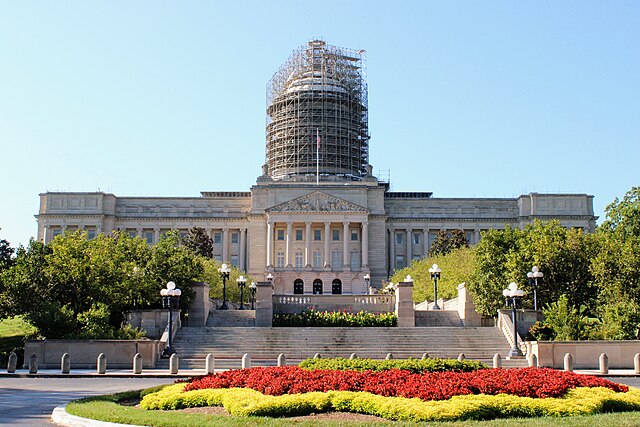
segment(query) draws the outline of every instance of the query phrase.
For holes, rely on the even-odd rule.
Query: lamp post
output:
[[[181,294],[181,290],[176,288],[175,282],[171,281],[167,283],[166,288],[162,289],[160,293],[162,297],[163,308],[168,308],[169,312],[168,327],[168,345],[163,351],[161,356],[164,358],[170,357],[174,352],[172,345],[172,310],[174,307],[177,308],[179,300]]]
[[[221,268],[217,269],[220,274],[223,281],[223,301],[222,305],[217,309],[221,310],[228,310],[227,300],[226,295],[226,280],[229,279],[230,272],[231,270],[227,264],[222,264]]]
[[[251,300],[251,310],[255,310],[255,302],[257,286],[256,282],[251,282],[250,286]]]
[[[524,293],[522,289],[518,289],[518,285],[514,282],[511,282],[508,287],[509,288],[503,290],[503,296],[505,297],[507,305],[512,307],[513,338],[513,345],[512,349],[508,353],[509,356],[523,356],[523,355],[518,346],[517,339],[518,335],[517,330],[517,318],[516,313],[517,303],[518,299],[523,297]]]
[[[441,270],[438,266],[437,264],[433,264],[429,271],[432,281],[433,279],[434,287],[434,303],[433,310],[440,310],[440,307],[438,306],[437,299],[437,282],[440,278],[441,274]]]
[[[236,279],[238,287],[239,287],[240,291],[240,305],[239,310],[244,310],[243,299],[243,291],[246,284],[246,278],[242,275]]]
[[[527,273],[527,278],[528,276],[529,283],[533,288],[534,306],[534,310],[538,311],[537,306],[537,291],[538,279],[543,277],[545,275],[538,270],[540,269],[536,266],[532,266],[532,271]]]
[[[371,294],[370,281],[370,274],[368,273],[363,276],[366,285],[368,294]]]

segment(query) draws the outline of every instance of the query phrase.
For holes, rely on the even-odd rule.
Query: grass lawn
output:
[[[16,315],[16,317],[0,320],[0,361],[5,369],[8,358],[10,352],[17,348],[22,348],[24,344],[24,337],[32,334],[36,331],[32,326],[27,323],[20,317]]]
[[[484,421],[439,422],[420,423],[404,422],[386,422],[328,421],[315,419],[306,421],[290,420],[283,418],[251,417],[244,417],[187,413],[180,411],[148,411],[136,407],[119,405],[116,401],[137,396],[139,392],[129,392],[91,398],[71,403],[67,407],[68,412],[78,416],[114,422],[142,425],[182,427],[211,426],[229,426],[233,427],[248,426],[322,426],[377,426],[381,425],[410,426],[426,425],[444,427],[519,427],[523,425],[537,427],[583,427],[591,426],[606,427],[630,427],[640,425],[640,412],[632,412],[559,418],[543,418],[507,419]]]

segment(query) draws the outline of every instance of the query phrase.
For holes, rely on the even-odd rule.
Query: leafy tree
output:
[[[616,233],[623,239],[633,236],[640,237],[640,187],[632,187],[625,195],[622,200],[615,198],[614,201],[605,208],[606,219],[600,227],[601,230]]]
[[[214,259],[209,259],[201,258],[201,262],[203,267],[203,272],[199,279],[210,286],[210,298],[222,300],[223,294],[223,282],[218,270],[223,263]],[[240,292],[237,283],[237,279],[242,275],[246,277],[246,282],[243,296],[245,303],[249,301],[249,288],[251,281],[258,281],[244,272],[233,266],[230,266],[231,270],[229,279],[227,279],[226,287],[227,291],[227,300],[239,303],[240,299]]]
[[[429,270],[435,262],[442,270],[441,278],[438,282],[438,298],[453,298],[457,296],[457,285],[464,282],[469,283],[475,267],[475,255],[473,249],[462,247],[445,254],[413,261],[410,266],[395,272],[390,281],[397,282],[403,281],[408,274],[414,279],[413,298],[414,302],[422,302],[426,300],[433,301],[434,296],[433,289],[433,283],[430,276]]]
[[[553,330],[554,340],[558,341],[579,340],[590,338],[590,327],[595,323],[595,319],[590,319],[585,313],[585,307],[576,308],[570,305],[568,295],[561,295],[558,300],[545,306],[543,313],[545,319],[544,324]]]
[[[187,235],[183,239],[184,246],[196,254],[208,258],[213,258],[214,245],[213,240],[206,232],[203,228],[194,227],[189,230]]]
[[[13,256],[16,250],[12,248],[7,240],[0,239],[0,271],[4,270],[8,268],[12,265],[14,261]]]
[[[469,247],[469,243],[463,230],[456,229],[449,232],[445,230],[442,230],[437,234],[436,239],[433,243],[429,251],[429,256],[445,255],[458,248]]]

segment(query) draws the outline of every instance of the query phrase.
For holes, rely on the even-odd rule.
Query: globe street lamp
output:
[[[429,272],[434,284],[434,305],[432,309],[435,310],[440,310],[440,307],[438,306],[437,299],[437,281],[440,279],[441,271],[437,264],[433,264],[433,265],[429,270]]]
[[[266,277],[267,281],[271,283],[272,285],[274,277],[272,273],[268,273]]]
[[[223,281],[223,301],[222,305],[217,309],[221,310],[228,310],[227,300],[226,295],[226,280],[229,279],[230,272],[231,270],[227,264],[222,264],[222,266],[217,270],[220,274]]]
[[[244,310],[243,299],[243,291],[246,284],[246,278],[242,275],[235,279],[240,290],[240,305],[239,310]]]
[[[518,346],[517,339],[518,335],[517,330],[517,318],[516,313],[517,303],[519,299],[523,297],[524,293],[522,289],[518,289],[518,285],[514,282],[511,282],[508,287],[509,288],[503,290],[503,295],[506,299],[507,307],[512,306],[513,339],[513,346],[507,355],[512,356],[523,356],[523,355]]]
[[[179,299],[181,294],[181,290],[176,288],[175,282],[171,281],[167,283],[166,287],[160,291],[162,298],[163,308],[168,308],[169,312],[168,327],[168,346],[163,351],[161,357],[166,358],[171,356],[174,352],[172,345],[172,309],[178,307]]]
[[[532,270],[532,271],[527,273],[527,276],[529,281],[529,285],[533,286],[534,308],[537,312],[537,291],[538,279],[543,277],[544,276],[542,272],[540,272],[538,267],[533,265]]]
[[[250,286],[251,298],[251,310],[255,310],[255,302],[257,286],[256,282],[251,282]]]
[[[367,288],[367,292],[370,294],[371,294],[370,283],[370,274],[368,273],[364,275],[364,280]]]

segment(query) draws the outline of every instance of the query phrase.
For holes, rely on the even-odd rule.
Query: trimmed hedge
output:
[[[386,360],[380,360],[361,358],[352,359],[338,358],[326,358],[310,359],[312,358],[301,361],[298,366],[305,369],[314,370],[318,369],[325,370],[354,370],[361,371],[365,370],[380,371],[392,369],[396,369],[407,370],[413,373],[434,372],[468,372],[480,369],[485,369],[489,367],[479,361],[469,360],[458,361],[454,359],[447,359],[431,358],[423,360],[415,359],[410,359],[402,360],[398,359]]]
[[[513,417],[569,416],[640,410],[640,390],[633,388],[623,394],[603,387],[579,388],[570,390],[561,398],[549,398],[539,399],[502,394],[493,396],[483,395],[456,396],[446,400],[434,401],[423,401],[399,397],[385,397],[363,392],[335,391],[276,396],[266,396],[255,390],[238,388],[228,389],[206,389],[183,392],[185,384],[181,383],[166,387],[158,392],[145,395],[140,406],[145,409],[175,409],[205,406],[223,406],[231,415],[244,416],[267,416],[271,417],[305,415],[333,411],[353,412],[373,415],[393,420],[432,421],[480,420]]]
[[[375,314],[363,311],[355,313],[344,311],[328,312],[330,311],[320,311],[313,309],[306,309],[299,313],[286,314],[274,313],[273,318],[272,327],[393,327],[397,326],[397,316],[393,313],[389,313]]]

